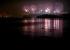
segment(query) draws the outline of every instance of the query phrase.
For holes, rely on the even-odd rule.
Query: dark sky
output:
[[[47,1],[53,1],[51,2],[58,1],[65,3],[64,4],[65,9],[64,7],[65,10],[70,12],[69,1],[65,0],[0,0],[0,13],[15,14],[20,14],[21,10],[20,12],[21,6],[22,4],[29,3],[42,3],[43,1],[43,3]]]

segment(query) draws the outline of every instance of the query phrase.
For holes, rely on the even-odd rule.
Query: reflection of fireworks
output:
[[[60,20],[60,19],[53,19],[52,21],[51,19],[38,19],[38,18],[35,18],[36,19],[32,18],[32,19],[28,19],[28,20],[27,19],[23,20],[24,26],[23,26],[23,31],[26,33],[29,32],[28,34],[31,33],[30,35],[35,35],[35,34],[40,36],[41,35],[41,36],[49,36],[52,35],[52,33],[54,33],[54,36],[58,37],[57,36],[62,36],[62,29],[63,29],[63,20]],[[51,29],[53,29],[53,31],[51,32]],[[53,22],[51,26],[51,22]],[[40,32],[41,34],[39,34]],[[28,21],[28,22],[27,21]]]
[[[45,19],[45,30],[46,32],[49,28],[50,30],[50,19]]]

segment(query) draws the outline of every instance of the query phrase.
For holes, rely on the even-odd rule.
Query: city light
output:
[[[42,14],[40,15],[45,14],[55,14],[53,15],[57,14],[61,14],[65,11],[63,11],[64,9],[63,8],[63,4],[58,2],[56,3],[52,4],[54,3],[46,3],[35,5],[37,4],[25,5],[22,7],[24,11],[22,12],[24,12],[27,13],[25,12],[32,14]]]
[[[50,13],[50,9],[48,8],[46,9],[45,10],[46,13]]]
[[[53,12],[54,14],[58,13],[58,14],[62,12],[59,10],[54,10]]]
[[[25,12],[29,12],[29,10],[28,9],[24,9]]]

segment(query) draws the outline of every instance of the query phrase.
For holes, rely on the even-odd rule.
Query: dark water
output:
[[[62,41],[66,38],[68,39],[69,37],[68,32],[69,34],[69,19],[64,19],[64,24],[63,33],[63,37],[59,38],[51,37],[42,36],[40,37],[36,36],[38,37],[35,37],[31,38],[33,37],[26,35],[28,36],[22,35],[23,30],[22,32],[22,27],[23,25],[22,24],[24,23],[20,22],[24,19],[22,18],[11,17],[5,18],[6,17],[2,18],[4,17],[0,18],[0,33],[2,37],[0,37],[4,39],[2,40],[7,40],[5,41],[10,40],[15,42],[16,40],[16,47],[19,47],[24,45],[33,43],[33,45],[35,41],[38,43],[43,41],[44,44],[45,43],[49,41],[49,40],[54,41],[54,40],[61,41]],[[67,36],[68,37],[66,37],[66,36]],[[47,40],[48,41],[46,41],[46,40]],[[44,41],[45,41],[45,42],[44,42]]]

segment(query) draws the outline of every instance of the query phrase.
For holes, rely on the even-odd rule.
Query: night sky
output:
[[[23,5],[32,3],[30,4],[35,4],[38,3],[36,4],[41,3],[39,4],[50,1],[52,2],[59,1],[57,2],[62,2],[64,5],[64,10],[70,12],[69,1],[65,0],[0,0],[0,14],[7,14],[16,15],[16,14],[20,15],[22,12],[21,8],[22,6]]]

